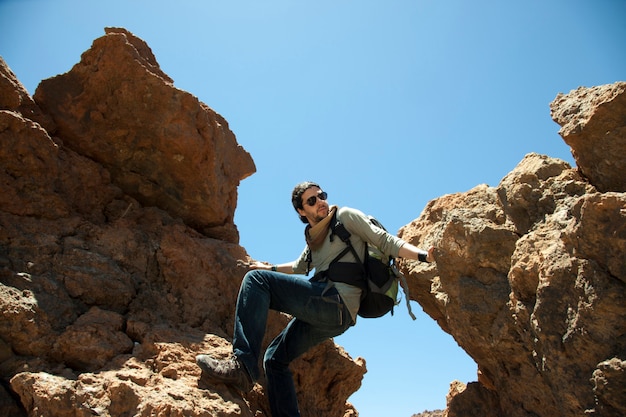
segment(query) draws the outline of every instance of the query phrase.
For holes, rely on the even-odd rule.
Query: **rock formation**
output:
[[[530,153],[495,187],[480,185],[465,193],[443,196],[430,202],[418,219],[401,230],[400,235],[409,241],[424,246],[436,244],[438,261],[437,266],[403,262],[403,270],[410,277],[411,293],[429,314],[478,364],[478,383],[452,383],[446,416],[580,416],[586,413],[598,416],[626,415],[626,167],[626,82],[592,88],[581,88],[566,95],[559,95],[552,104],[553,119],[563,126],[560,133],[571,148],[579,169],[571,168],[565,161]]]
[[[262,381],[244,398],[222,385],[204,386],[194,359],[199,352],[227,355],[232,334],[234,302],[244,270],[237,260],[249,260],[245,249],[238,245],[238,232],[233,222],[238,183],[256,170],[250,155],[239,145],[224,119],[190,94],[176,89],[158,65],[147,44],[123,29],[107,29],[69,72],[42,82],[31,99],[4,61],[0,61],[0,329],[0,416],[36,415],[41,416],[202,416],[268,416]],[[347,399],[360,385],[365,368],[363,359],[352,360],[342,348],[329,341],[307,353],[293,367],[305,416],[348,416],[356,414]],[[275,313],[268,324],[268,340],[283,327],[287,318]]]
[[[193,357],[200,352],[228,355],[234,302],[244,270],[237,261],[249,259],[233,222],[238,183],[256,170],[249,154],[241,148],[222,117],[188,93],[175,88],[171,79],[162,72],[148,45],[124,29],[107,29],[69,72],[41,82],[32,99],[0,58],[0,315],[0,416],[269,416],[262,380],[244,397],[225,386],[203,383]],[[626,257],[625,82],[558,95],[551,110],[580,167],[542,155],[530,154],[496,187],[481,185],[465,193],[443,196],[429,203],[418,219],[401,229],[400,236],[421,246],[435,244],[439,261],[435,266],[406,261],[401,266],[410,281],[412,298],[479,364],[478,382],[452,382],[446,416],[602,416],[625,415],[626,321]],[[292,365],[304,417],[358,416],[346,399],[359,388],[365,369],[364,359],[354,359],[330,340],[307,353]],[[268,324],[268,342],[288,319],[273,313]]]

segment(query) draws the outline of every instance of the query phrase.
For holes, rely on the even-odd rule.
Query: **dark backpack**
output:
[[[398,298],[399,286],[403,288],[408,311],[413,320],[417,319],[412,312],[409,302],[409,294],[408,285],[404,276],[397,268],[394,259],[390,256],[386,257],[379,249],[366,242],[363,257],[357,254],[350,240],[351,234],[337,218],[335,212],[330,224],[331,232],[331,241],[336,235],[348,246],[331,261],[328,270],[323,272],[321,277],[315,276],[312,280],[326,279],[338,282],[343,282],[360,287],[363,291],[358,315],[365,318],[375,318],[383,316],[389,312],[393,313],[393,307],[399,304]],[[357,263],[340,261],[348,252],[352,252],[353,256],[357,259]],[[386,230],[374,217],[368,216],[369,221],[376,227]]]

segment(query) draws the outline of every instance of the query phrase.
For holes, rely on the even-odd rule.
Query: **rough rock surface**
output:
[[[0,382],[0,416],[269,416],[262,379],[245,397],[222,385],[205,385],[193,357],[200,352],[228,355],[235,297],[244,271],[237,262],[249,256],[239,244],[233,218],[238,182],[253,172],[255,165],[219,115],[189,94],[175,88],[144,42],[122,29],[107,29],[70,72],[42,82],[32,100],[4,62],[0,61]],[[419,218],[399,231],[402,237],[421,246],[436,245],[439,262],[429,265],[406,260],[401,265],[410,282],[412,298],[478,363],[477,382],[452,382],[446,410],[421,415],[534,417],[626,415],[626,198],[624,186],[624,84],[618,83],[559,95],[552,105],[553,118],[564,126],[560,133],[572,147],[579,169],[545,155],[529,154],[495,187],[480,185],[467,192],[443,196],[429,203]],[[304,417],[358,416],[346,399],[359,388],[365,369],[364,359],[354,359],[330,340],[305,354],[292,365]],[[267,342],[288,319],[282,315],[270,314]]]
[[[107,29],[107,36],[96,39],[70,72],[43,81],[36,90],[34,98],[38,105],[57,122],[57,130],[53,133],[62,138],[64,146],[101,164],[110,174],[113,182],[126,194],[146,205],[158,207],[210,236],[237,243],[238,237],[233,222],[239,181],[252,174],[256,170],[249,154],[238,145],[225,120],[195,97],[174,87],[170,78],[161,71],[149,47],[141,40],[122,29]]]
[[[123,29],[107,29],[70,72],[41,82],[32,100],[4,61],[0,61],[0,376],[0,416],[269,416],[262,380],[244,397],[222,385],[209,386],[199,380],[200,372],[193,359],[199,353],[229,354],[234,304],[244,269],[238,266],[238,260],[249,260],[245,249],[239,246],[233,218],[239,181],[255,171],[251,157],[239,146],[223,118],[188,93],[176,89],[160,69],[147,44]],[[360,385],[366,367],[362,359],[353,360],[342,348],[329,341],[315,348],[294,363],[293,368],[304,416],[356,416],[347,399]],[[288,318],[272,313],[268,325],[268,340],[283,327]]]
[[[588,89],[581,88],[566,95],[559,95],[551,105],[555,121],[566,124],[560,132],[571,145],[580,170],[572,168],[564,161],[530,153],[495,187],[480,185],[467,192],[443,196],[430,202],[418,219],[401,230],[400,236],[420,246],[436,245],[437,266],[405,261],[402,269],[409,278],[411,294],[478,364],[478,382],[451,384],[446,416],[580,416],[584,415],[609,416],[626,415],[626,225],[626,164],[626,99],[625,82]]]
[[[442,410],[437,410],[429,411],[431,410],[427,410],[421,413],[412,415],[411,417],[443,417],[444,411]]]
[[[618,83],[590,88],[580,88],[565,95],[559,94],[550,106],[553,119],[562,126],[559,133],[570,147],[580,171],[601,192],[613,191],[622,192],[626,191],[626,156],[626,81]]]

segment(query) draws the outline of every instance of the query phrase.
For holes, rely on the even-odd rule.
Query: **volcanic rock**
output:
[[[618,82],[613,84],[587,88],[582,87],[567,94],[559,94],[550,105],[552,118],[563,127],[559,132],[563,139],[572,149],[572,153],[581,172],[598,190],[604,192],[611,191],[626,192],[626,176],[622,174],[626,171],[626,82]]]
[[[233,415],[252,416],[269,415],[263,379],[245,397],[222,385],[203,382],[194,358],[199,353],[230,354],[235,300],[245,268],[239,265],[250,260],[244,248],[238,245],[238,233],[233,222],[238,183],[256,170],[250,156],[238,143],[222,117],[190,94],[175,88],[171,79],[161,71],[147,44],[123,29],[107,29],[70,72],[41,82],[33,101],[4,61],[0,61],[0,376],[0,415],[75,416]],[[307,352],[292,365],[304,416],[354,416],[356,412],[346,399],[359,388],[366,366],[361,358],[355,360],[330,340]],[[265,344],[283,328],[289,317],[271,313]]]
[[[583,165],[578,170],[562,160],[530,153],[495,187],[482,184],[467,192],[443,196],[430,202],[417,220],[401,229],[400,236],[421,247],[436,246],[437,265],[403,261],[403,270],[409,278],[411,294],[431,317],[477,362],[478,382],[453,385],[448,400],[447,416],[494,416],[522,417],[539,416],[624,415],[626,404],[623,387],[626,339],[626,195],[624,191],[626,139],[625,83],[577,90],[565,96],[560,94],[551,105],[555,121],[568,124],[560,131],[566,141],[571,142],[576,160]]]
[[[134,198],[144,205],[159,207],[207,235],[237,243],[238,237],[233,221],[237,198],[236,187],[240,181],[255,172],[254,164],[248,153],[238,144],[226,121],[218,114],[190,94],[174,87],[171,79],[160,70],[155,58],[147,44],[124,29],[107,28],[107,36],[96,39],[91,48],[82,55],[81,60],[67,73],[43,81],[36,90],[34,97],[38,105],[57,122],[57,130],[53,133],[62,138],[65,146],[99,163],[110,172],[113,182],[126,194]]]

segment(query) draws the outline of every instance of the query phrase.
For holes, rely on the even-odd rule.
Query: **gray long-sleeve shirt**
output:
[[[337,218],[351,234],[350,240],[357,254],[362,258],[365,252],[365,242],[378,248],[386,256],[397,257],[401,246],[405,244],[405,241],[372,224],[364,213],[356,209],[347,207],[342,207],[337,209]],[[331,240],[331,233],[330,229],[321,247],[311,253],[311,269],[315,269],[316,273],[327,270],[331,262],[346,248],[346,244],[337,235]],[[338,282],[334,284],[343,300],[348,307],[355,322],[360,302],[361,289],[351,285]],[[294,273],[303,274],[307,272],[307,250],[306,246],[299,258],[294,262],[293,269]],[[341,262],[357,262],[352,253],[348,252],[345,256],[341,258]]]

